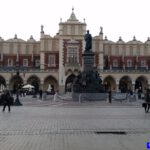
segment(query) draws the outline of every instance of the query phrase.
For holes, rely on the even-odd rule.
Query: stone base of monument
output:
[[[107,92],[103,84],[98,71],[97,68],[94,67],[96,62],[95,59],[95,54],[92,50],[92,38],[88,30],[87,33],[85,36],[85,38],[86,44],[84,53],[82,54],[83,60],[83,69],[76,77],[73,82],[72,89],[73,93],[72,94],[72,98],[74,101],[78,101],[80,102],[84,100],[87,101],[93,101],[102,100],[106,100],[107,96]]]
[[[100,101],[107,100],[108,96],[108,93],[72,93],[72,99],[75,101],[81,101],[79,102],[84,101]]]

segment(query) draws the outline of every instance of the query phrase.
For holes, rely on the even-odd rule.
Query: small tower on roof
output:
[[[45,37],[44,36],[44,27],[45,26],[41,25],[41,33],[40,31],[41,35],[41,38]]]
[[[83,36],[85,34],[86,30],[86,24],[84,20],[84,22],[80,22],[77,18],[74,12],[74,8],[72,7],[71,15],[70,15],[69,19],[66,20],[68,21],[62,22],[62,20],[60,20],[59,27],[59,35],[63,35],[68,36],[68,35],[70,36],[74,35],[78,35],[82,36],[81,35]]]
[[[70,21],[78,21],[78,19],[77,19],[75,14],[74,11],[74,7],[72,7],[72,12],[69,19],[67,20]]]
[[[100,39],[103,39],[103,27],[100,27],[100,34],[99,32]]]

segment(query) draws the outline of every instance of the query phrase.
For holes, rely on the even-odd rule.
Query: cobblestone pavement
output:
[[[51,101],[42,101],[29,97],[19,99],[23,102],[23,106],[13,106],[10,113],[6,111],[0,113],[0,150],[146,150],[146,142],[150,142],[150,113],[146,114],[145,115],[144,110],[141,106],[141,101],[135,102],[113,102],[111,105],[104,101],[102,102],[84,102],[80,104],[76,102],[72,102],[68,100],[61,101],[61,100],[55,102]],[[0,108],[2,111],[2,106]]]

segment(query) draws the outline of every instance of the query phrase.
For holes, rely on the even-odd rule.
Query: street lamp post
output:
[[[17,86],[16,98],[14,104],[16,106],[22,106],[22,104],[19,99],[19,83]],[[19,79],[19,71],[16,72],[17,82]]]

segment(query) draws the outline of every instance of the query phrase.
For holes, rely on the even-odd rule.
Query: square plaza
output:
[[[128,150],[145,150],[147,146],[147,142],[150,142],[150,113],[145,114],[144,110],[141,106],[141,101],[131,102],[119,102],[115,101],[110,104],[105,101],[97,102],[84,102],[80,103],[71,101],[59,101],[61,100],[55,102],[47,100],[48,101],[42,101],[29,97],[21,98],[22,106],[12,106],[10,113],[6,111],[0,113],[0,150],[32,150],[30,149],[39,150],[97,150]]]

